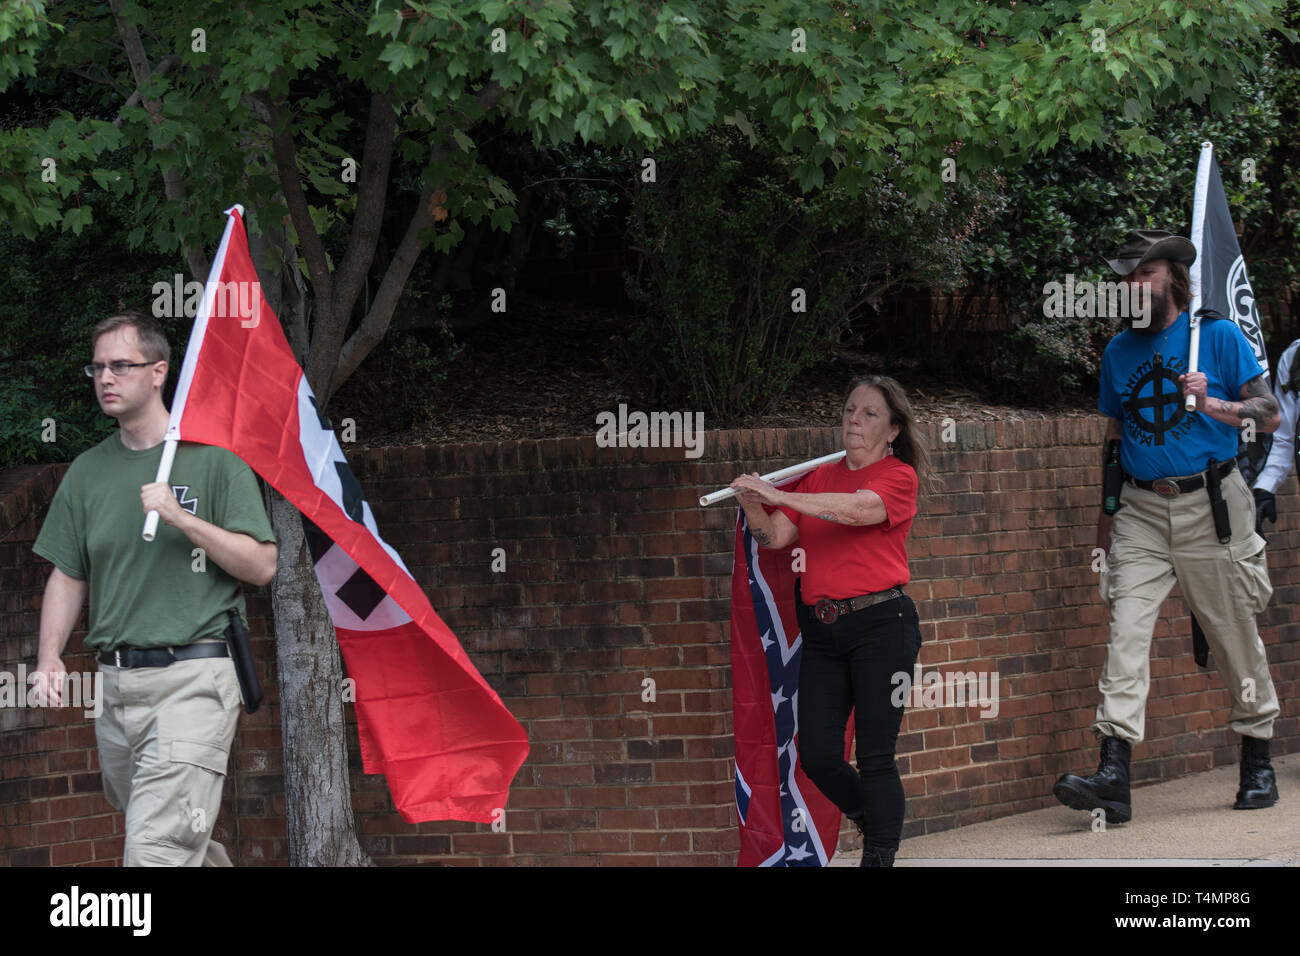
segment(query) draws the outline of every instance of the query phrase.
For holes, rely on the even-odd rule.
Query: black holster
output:
[[[1232,537],[1230,518],[1227,506],[1221,495],[1221,479],[1219,475],[1219,463],[1211,458],[1206,474],[1206,485],[1209,496],[1216,534],[1220,543],[1225,544],[1229,543]]]
[[[1120,497],[1125,477],[1120,458],[1120,441],[1112,439],[1108,446],[1106,459],[1103,469],[1103,497],[1102,510],[1105,515],[1114,515],[1120,509]]]
[[[246,628],[236,608],[231,608],[227,610],[231,621],[224,633],[235,669],[246,713],[252,714],[259,708],[263,698],[261,685],[257,673]]]
[[[1229,512],[1221,493],[1221,479],[1219,475],[1219,462],[1211,459],[1208,464],[1206,475],[1206,486],[1210,501],[1216,535],[1221,544],[1228,544],[1231,539],[1231,525]],[[1202,668],[1208,667],[1208,642],[1197,618],[1192,613],[1191,620],[1193,655],[1196,662]]]

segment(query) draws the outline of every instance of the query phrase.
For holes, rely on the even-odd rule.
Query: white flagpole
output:
[[[847,452],[841,451],[786,468],[761,476],[762,480],[774,483],[783,479],[800,475],[813,470],[823,464],[841,460]],[[701,507],[735,496],[736,491],[728,487],[711,493],[700,498],[699,503]]]
[[[212,263],[199,310],[196,317],[178,379],[162,454],[155,482],[165,482],[169,479],[179,437],[179,427],[201,345],[215,299],[234,220],[229,214],[236,209],[242,218],[244,210],[243,205],[237,204],[223,212],[228,218],[221,241]],[[155,539],[160,514],[154,509],[147,513],[142,533],[143,539],[148,543]]]
[[[1196,178],[1192,219],[1191,240],[1197,252],[1196,258],[1189,270],[1192,298],[1189,310],[1190,333],[1188,374],[1198,371],[1200,330],[1200,320],[1197,314],[1203,300],[1200,292],[1203,257],[1203,240],[1205,211],[1210,165],[1213,160],[1213,147],[1211,142],[1205,141],[1202,145]],[[1186,411],[1195,411],[1196,397],[1188,394],[1185,399]]]

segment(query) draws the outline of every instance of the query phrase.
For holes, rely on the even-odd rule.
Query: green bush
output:
[[[1245,104],[1233,115],[1211,115],[1206,107],[1190,105],[1169,112],[1150,128],[1166,148],[1141,158],[1105,148],[1080,151],[1066,144],[1005,175],[1006,213],[972,237],[965,249],[967,288],[935,343],[936,370],[974,375],[988,383],[995,398],[1044,405],[1081,390],[1094,390],[1102,351],[1119,328],[1119,321],[1099,318],[1046,318],[1043,313],[1043,285],[1074,273],[1077,281],[1115,278],[1103,261],[1117,250],[1129,228],[1162,228],[1189,236],[1196,167],[1202,140],[1213,142],[1233,218],[1248,225],[1242,243],[1254,289],[1261,302],[1284,303],[1293,292],[1296,278],[1297,229],[1279,222],[1277,209],[1295,208],[1295,184],[1271,187],[1279,168],[1294,168],[1295,158],[1279,147],[1280,137],[1296,135],[1279,124],[1279,94],[1295,98],[1295,72],[1273,57],[1259,78],[1241,81]],[[989,334],[969,327],[970,300],[995,295],[1014,328],[1009,334]],[[1243,160],[1252,160],[1258,170],[1255,182],[1241,175]],[[1274,356],[1285,343],[1269,345]]]
[[[90,360],[89,333],[97,321],[123,308],[151,312],[153,283],[185,269],[169,257],[133,252],[125,247],[123,207],[95,196],[97,219],[78,236],[50,231],[33,242],[14,235],[6,226],[0,227],[0,288],[4,288],[5,304],[0,321],[0,469],[33,462],[69,460],[96,443],[117,426],[98,409],[91,382],[81,370]],[[190,333],[190,319],[161,319],[172,346],[172,383]],[[54,422],[54,441],[46,441],[48,421]]]
[[[993,197],[987,188],[954,187],[949,201],[920,211],[883,177],[855,198],[832,186],[804,195],[791,179],[792,162],[762,136],[753,148],[735,129],[717,128],[659,151],[656,183],[641,185],[629,220],[629,241],[638,259],[636,275],[628,278],[628,294],[643,312],[623,364],[631,380],[651,401],[703,410],[715,423],[766,409],[782,395],[799,373],[823,360],[853,315],[891,291],[909,285],[953,286],[961,279],[961,236],[990,214]],[[805,311],[796,311],[797,289],[803,291]]]

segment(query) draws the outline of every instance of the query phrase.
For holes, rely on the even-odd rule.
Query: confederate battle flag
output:
[[[797,711],[802,643],[794,606],[795,562],[792,549],[761,549],[749,531],[743,511],[739,511],[732,585],[731,636],[736,801],[740,830],[739,866],[826,866],[836,850],[841,817],[841,810],[818,790],[799,765]],[[846,729],[846,759],[853,733],[852,717]]]
[[[248,249],[241,205],[227,209],[228,221],[207,282],[178,381],[167,439],[222,446],[237,455],[302,512],[315,571],[336,630],[348,674],[355,682],[355,704],[364,772],[385,775],[398,812],[408,822],[450,819],[490,823],[507,801],[508,787],[529,750],[525,732],[472,664],[452,631],[441,620],[395,550],[380,537],[372,513],[261,289]]]

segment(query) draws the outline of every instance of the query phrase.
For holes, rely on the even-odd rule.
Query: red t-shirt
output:
[[[917,510],[918,481],[914,468],[890,454],[881,460],[858,470],[850,470],[843,459],[819,467],[783,490],[797,494],[853,493],[865,488],[877,493],[885,505],[887,518],[879,524],[864,526],[842,524],[804,515],[784,505],[779,509],[800,528],[796,547],[805,549],[805,569],[801,576],[802,600],[811,605],[824,598],[841,600],[904,585],[910,580],[905,542]]]

